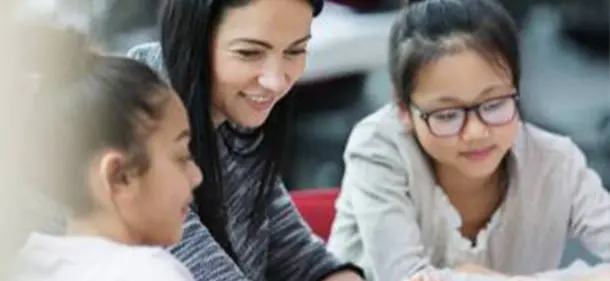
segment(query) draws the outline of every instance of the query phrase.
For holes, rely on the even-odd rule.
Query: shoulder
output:
[[[346,163],[352,158],[357,158],[364,157],[377,162],[375,159],[383,160],[387,164],[391,164],[402,170],[412,162],[419,162],[424,159],[424,155],[419,147],[415,138],[405,127],[401,121],[398,107],[394,103],[390,103],[381,108],[363,119],[354,127],[349,137],[344,156]]]
[[[177,260],[169,253],[161,248],[147,247],[136,247],[122,251],[119,265],[129,267],[123,271],[125,274],[116,280],[150,280],[148,281],[159,280],[193,281],[193,277],[186,267]]]
[[[161,46],[159,42],[146,42],[148,43],[143,43],[135,46],[128,50],[127,57],[141,61],[155,61],[160,58],[161,52]]]
[[[565,164],[585,159],[580,149],[570,137],[557,134],[550,132],[531,124],[526,123],[517,138],[515,146],[517,157],[524,160],[522,165],[538,165],[542,164],[543,166]]]
[[[144,63],[160,73],[164,73],[163,57],[162,52],[161,46],[159,42],[148,42],[136,46],[132,48],[127,52],[126,56],[128,57]]]
[[[395,146],[399,142],[404,141],[408,135],[399,118],[398,108],[393,104],[388,104],[369,115],[364,118],[355,125],[350,134],[346,150],[348,152],[355,150],[379,148],[380,144],[384,147],[389,146]]]
[[[351,134],[344,155],[345,171],[342,182],[342,190],[358,189],[372,192],[396,195],[402,197],[404,193],[410,190],[414,198],[420,196],[418,192],[423,191],[434,185],[435,181],[428,157],[419,145],[414,135],[406,128],[401,120],[399,109],[395,104],[388,104],[365,118],[356,125]]]
[[[552,133],[530,124],[525,124],[519,133],[512,150],[512,154],[516,160],[516,174],[524,186],[528,186],[529,191],[536,190],[543,192],[557,192],[559,185],[569,189],[580,173],[587,168],[586,159],[582,151],[570,137]]]
[[[393,103],[386,105],[362,119],[354,127],[350,135],[350,141],[355,145],[362,142],[368,142],[379,137],[386,138],[398,135],[405,130],[400,121],[398,109]]]

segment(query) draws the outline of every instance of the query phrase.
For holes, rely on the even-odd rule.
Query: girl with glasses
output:
[[[400,13],[391,31],[389,63],[396,100],[363,120],[353,129],[345,153],[346,170],[328,247],[340,257],[350,260],[363,267],[370,281],[401,281],[417,275],[437,277],[441,280],[502,280],[517,276],[530,276],[554,280],[608,276],[602,267],[590,271],[591,276],[580,275],[568,270],[558,270],[568,237],[578,238],[586,248],[606,263],[610,263],[610,196],[603,186],[598,175],[587,166],[583,154],[569,138],[548,132],[522,121],[519,114],[520,76],[518,37],[514,23],[500,5],[490,0],[426,0],[411,4]]]

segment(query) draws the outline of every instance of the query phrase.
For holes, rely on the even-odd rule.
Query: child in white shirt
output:
[[[192,160],[189,150],[190,130],[186,111],[177,94],[159,78],[157,74],[143,64],[126,58],[103,56],[90,52],[82,38],[69,33],[59,33],[55,39],[58,56],[39,64],[35,72],[40,92],[40,117],[48,119],[49,146],[44,153],[59,160],[45,179],[48,184],[40,191],[66,206],[70,213],[66,234],[62,237],[34,232],[19,253],[15,280],[76,280],[99,281],[146,280],[190,281],[194,279],[188,270],[161,247],[177,243],[182,237],[182,223],[188,212],[192,190],[201,180],[201,172]]]

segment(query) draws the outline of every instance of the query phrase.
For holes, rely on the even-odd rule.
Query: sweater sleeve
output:
[[[323,242],[311,232],[296,209],[282,181],[278,179],[273,190],[273,197],[269,207],[271,236],[270,234],[269,265],[267,270],[270,281],[314,281],[321,280],[334,273],[343,270],[351,270],[363,276],[360,269],[350,264],[341,262],[332,254],[328,252]]]
[[[601,264],[591,267],[576,263],[570,267],[538,273],[533,276],[557,280],[571,280],[581,278],[600,272],[610,272],[610,193],[603,187],[601,179],[597,173],[587,166],[585,156],[573,142],[569,140],[564,148],[566,159],[564,181],[571,201],[569,206],[570,210],[569,233],[572,238],[577,238],[588,251],[601,259]]]
[[[572,237],[578,238],[587,249],[592,253],[596,255],[605,263],[610,263],[610,194],[602,185],[601,179],[597,173],[587,166],[585,157],[575,144],[572,143],[571,159],[569,169],[567,183],[568,181],[572,199],[571,208],[570,233]]]

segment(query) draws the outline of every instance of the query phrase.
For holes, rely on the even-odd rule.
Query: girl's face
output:
[[[121,163],[120,156],[114,158],[110,152],[106,157],[106,163],[102,157],[102,170],[109,175],[108,179],[110,190],[110,203],[107,207],[112,208],[131,237],[140,244],[161,245],[169,245],[178,242],[182,236],[182,224],[187,214],[192,195],[192,191],[202,180],[201,171],[192,160],[189,151],[190,130],[186,111],[177,94],[172,92],[171,97],[165,106],[163,118],[155,124],[155,130],[148,139],[146,148],[149,156],[149,168],[143,175],[116,175],[116,167],[120,167]]]
[[[474,179],[483,179],[492,175],[497,169],[504,156],[510,148],[516,136],[518,124],[516,97],[516,88],[511,81],[511,74],[504,69],[493,64],[473,51],[466,50],[456,53],[446,55],[424,67],[417,78],[412,96],[412,104],[409,110],[410,114],[404,114],[406,124],[413,129],[424,150],[433,158],[437,168]]]
[[[257,0],[245,6],[226,10],[213,37],[211,56],[213,81],[212,92],[212,116],[215,124],[218,125],[227,119],[246,127],[258,127],[264,123],[273,107],[279,100],[283,98],[303,72],[305,67],[305,51],[310,35],[310,29],[313,17],[313,9],[308,0]]]

